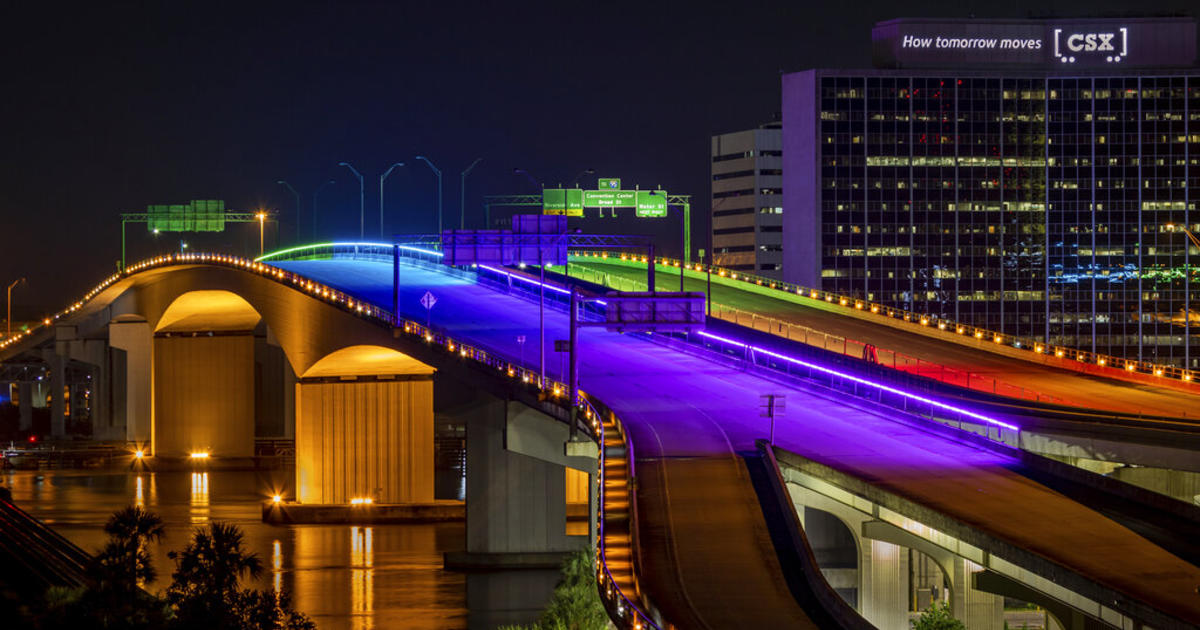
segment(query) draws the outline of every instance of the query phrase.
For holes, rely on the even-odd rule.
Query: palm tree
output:
[[[176,562],[173,588],[178,587],[181,591],[198,592],[225,597],[237,591],[239,582],[243,577],[258,578],[262,571],[262,563],[256,554],[247,552],[244,547],[244,535],[236,525],[214,522],[207,527],[195,529],[191,543],[181,552],[172,552],[167,555]]]
[[[142,584],[154,581],[157,575],[148,548],[149,541],[161,542],[164,532],[163,520],[157,515],[138,506],[130,506],[114,513],[104,527],[105,532],[110,535],[110,540],[96,558],[97,577],[100,582],[121,590],[133,589]]]

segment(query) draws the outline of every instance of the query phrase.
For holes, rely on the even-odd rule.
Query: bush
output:
[[[922,613],[919,618],[911,622],[912,630],[966,630],[965,624],[953,617],[948,603],[942,602],[933,604]]]

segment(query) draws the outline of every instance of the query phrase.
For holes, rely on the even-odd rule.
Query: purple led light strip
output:
[[[886,385],[843,373],[818,365],[804,361],[732,339],[725,338],[702,330],[699,335],[731,345],[744,348],[798,365],[843,378],[868,386],[899,395],[957,413],[997,426],[1014,431],[1019,431],[1019,427],[970,411],[900,390]]]
[[[481,264],[477,267],[497,273],[538,286],[542,286],[547,289],[569,296],[569,291],[558,287],[548,283],[544,284],[538,281],[500,269]],[[598,300],[595,302],[601,305],[606,305],[606,301]]]

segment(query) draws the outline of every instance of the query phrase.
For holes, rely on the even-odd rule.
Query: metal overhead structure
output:
[[[121,213],[121,253],[120,268],[124,271],[126,264],[126,225],[130,223],[139,224],[147,224],[151,222],[152,213],[146,212],[136,212],[134,213]],[[224,223],[259,223],[262,212],[225,212],[222,216]],[[264,211],[268,218],[274,218],[274,213]]]
[[[499,195],[492,195],[484,196],[483,202],[485,213],[485,225],[490,229],[490,212],[492,207],[504,207],[537,208],[540,214],[543,204],[543,194]],[[690,213],[691,195],[667,194],[666,201],[668,208],[673,207],[678,208],[682,214],[682,261],[689,264],[691,247]]]

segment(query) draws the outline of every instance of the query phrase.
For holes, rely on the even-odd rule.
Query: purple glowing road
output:
[[[683,458],[732,458],[736,452],[754,449],[754,440],[767,437],[769,420],[759,417],[760,394],[786,394],[789,411],[776,427],[776,445],[927,506],[1146,601],[1165,596],[1159,608],[1179,610],[1179,602],[1196,609],[1190,587],[1182,594],[1168,593],[1161,577],[1166,566],[1180,573],[1181,583],[1200,584],[1200,570],[1183,562],[1116,523],[1010,470],[1014,463],[997,454],[927,433],[856,406],[854,399],[837,399],[794,388],[636,338],[595,328],[580,329],[580,387],[612,408],[629,428],[639,460],[679,461]],[[460,339],[537,366],[538,305],[441,272],[404,265],[399,288],[401,315],[422,321],[426,318],[419,298],[428,290],[437,297],[431,323]],[[362,260],[279,262],[278,266],[310,277],[386,308],[391,306],[392,265]],[[666,526],[677,545],[711,536],[701,516],[712,511],[711,496],[686,505],[686,496],[706,497],[703,492],[691,492],[677,473],[668,484],[666,472],[661,483],[671,489],[661,501],[669,506]],[[566,380],[552,342],[568,337],[566,313],[547,309],[546,344],[547,370],[551,378]],[[713,569],[699,567],[693,576],[677,557],[673,570],[687,588],[696,588],[714,581]],[[756,532],[721,532],[724,547],[737,548],[739,537],[755,538]],[[757,510],[757,505],[731,504],[721,508]],[[528,340],[522,352],[518,335]],[[703,599],[694,591],[691,601]]]

